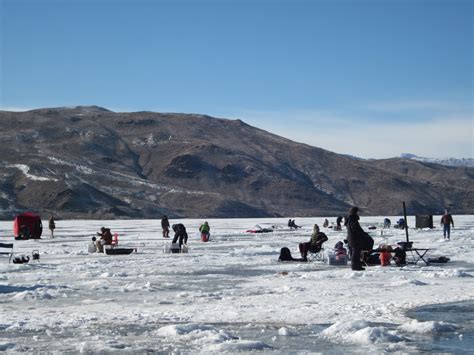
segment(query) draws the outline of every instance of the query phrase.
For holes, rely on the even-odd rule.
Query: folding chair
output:
[[[313,261],[326,262],[327,257],[324,251],[324,248],[320,248],[319,250],[311,249],[308,252],[307,257],[308,261]]]
[[[9,262],[10,264],[13,254],[13,248],[14,244],[12,243],[0,243],[0,248],[6,249],[10,249],[11,250],[7,252],[5,251],[0,251],[0,255],[9,255]]]

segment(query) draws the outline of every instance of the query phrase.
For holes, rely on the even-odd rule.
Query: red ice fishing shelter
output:
[[[27,212],[18,215],[15,217],[13,230],[15,238],[19,237],[21,233],[22,229],[29,232],[29,238],[37,239],[41,237],[43,226],[42,228],[42,223],[41,219],[39,215],[31,212]]]

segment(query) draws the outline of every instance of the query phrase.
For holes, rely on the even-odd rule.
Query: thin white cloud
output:
[[[439,157],[453,156],[458,157],[474,158],[473,118],[460,117],[447,117],[427,122],[397,123],[355,124],[348,123],[346,129],[340,130],[335,130],[331,128],[321,128],[312,132],[302,132],[294,137],[307,143],[312,143],[335,152],[349,154],[366,158],[384,158],[397,156],[404,152],[412,153],[420,156]]]
[[[25,107],[7,106],[0,106],[0,111],[6,111],[19,112],[23,112],[28,111],[34,109],[34,108],[29,107]]]
[[[343,154],[348,154],[366,158],[385,158],[398,156],[402,153],[407,152],[421,156],[440,157],[450,156],[472,158],[474,154],[474,141],[473,126],[474,118],[472,114],[464,115],[440,115],[433,119],[420,121],[416,120],[399,122],[395,121],[368,121],[358,117],[340,116],[330,111],[302,111],[298,110],[293,112],[257,112],[246,111],[241,118],[248,123],[290,139]]]

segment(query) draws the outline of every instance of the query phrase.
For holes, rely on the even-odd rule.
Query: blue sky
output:
[[[73,0],[0,0],[0,61],[0,108],[16,110],[44,107],[94,104],[119,111],[136,111],[143,110],[203,113],[221,117],[240,118],[248,123],[295,140],[342,153],[378,158],[394,156],[404,152],[436,157],[452,156],[473,157],[473,2],[458,0],[385,0],[322,0],[318,1],[290,0],[151,1]]]

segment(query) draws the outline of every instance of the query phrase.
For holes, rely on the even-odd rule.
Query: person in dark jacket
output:
[[[161,224],[162,228],[163,238],[169,238],[169,230],[170,224],[167,216],[165,215],[164,215],[161,220]]]
[[[361,257],[361,251],[366,250],[370,252],[373,249],[374,241],[361,227],[359,223],[358,207],[352,207],[350,210],[350,214],[347,221],[347,238],[351,251],[351,266],[352,270],[365,270],[362,266]]]
[[[451,224],[454,229],[454,222],[452,216],[447,209],[446,209],[444,214],[441,219],[441,224],[443,227],[443,231],[444,239],[446,239],[450,240],[450,232]]]
[[[400,218],[397,222],[396,228],[401,229],[405,229],[405,222],[404,218]]]
[[[320,232],[320,228],[316,223],[313,228],[313,232],[310,241],[305,243],[300,243],[299,245],[299,249],[302,256],[302,261],[307,261],[307,255],[309,251],[315,252],[319,252],[322,248],[322,244],[328,240],[328,238],[324,233]]]
[[[340,230],[338,231],[342,230],[341,223],[343,219],[343,217],[342,216],[338,216],[336,220],[336,230]]]
[[[344,216],[343,218],[344,220],[344,226],[347,227],[349,219],[349,217],[348,216]]]
[[[175,233],[172,243],[176,243],[178,240],[179,238],[179,242],[180,250],[183,244],[187,244],[188,236],[185,226],[182,224],[174,224],[172,227],[172,228]]]

